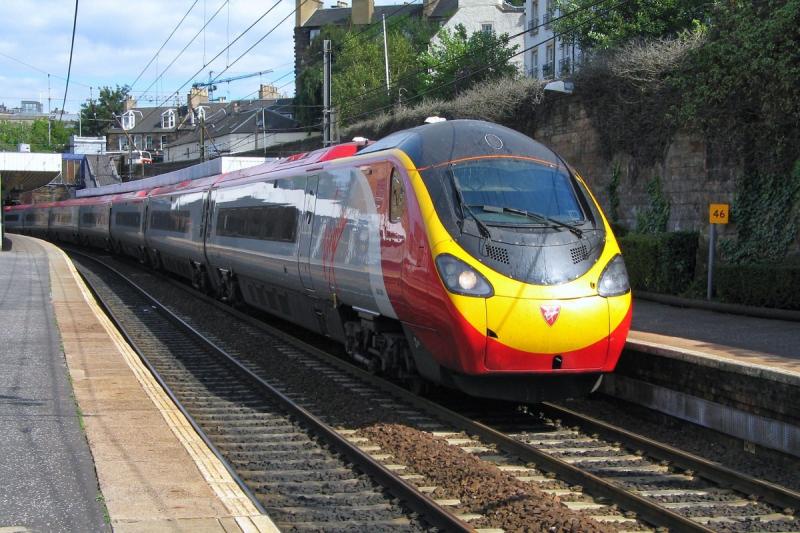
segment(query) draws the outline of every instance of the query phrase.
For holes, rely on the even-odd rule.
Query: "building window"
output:
[[[175,127],[175,114],[174,110],[170,109],[161,114],[161,127],[164,129],[171,129]]]
[[[533,0],[532,4],[531,15],[529,22],[529,28],[531,35],[537,35],[539,31],[539,4],[538,0]]]
[[[482,23],[481,26],[481,31],[485,33],[493,33],[493,27],[492,23]]]
[[[150,150],[153,148],[153,138],[150,134],[145,137],[145,149]]]
[[[127,137],[123,136],[119,136],[118,139],[118,148],[121,152],[127,148]]]
[[[132,109],[122,114],[121,121],[122,129],[127,131],[135,127],[135,115]]]
[[[197,118],[200,120],[204,120],[206,116],[205,109],[204,107],[200,106],[196,108],[197,114]]]
[[[551,78],[555,76],[555,47],[554,43],[551,43],[546,46],[545,62],[542,69],[543,74],[543,78],[547,79]]]
[[[538,48],[533,48],[530,53],[529,74],[530,77],[538,79],[539,75],[538,74],[539,67],[538,56]]]
[[[140,149],[142,145],[141,144],[141,135],[138,135],[138,134],[133,136],[133,148],[136,149]]]
[[[310,42],[314,40],[315,38],[319,36],[320,32],[320,29],[311,29],[309,35],[309,40]]]
[[[167,136],[165,135],[161,135],[160,138],[160,144],[159,149],[162,151],[167,143]]]

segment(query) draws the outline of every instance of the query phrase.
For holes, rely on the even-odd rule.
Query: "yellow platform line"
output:
[[[73,263],[63,250],[56,248],[63,257],[85,300],[137,379],[172,431],[192,458],[206,481],[231,515],[236,517],[236,522],[244,532],[278,532],[279,530],[268,516],[262,515],[232,477],[219,459],[213,453],[199,436],[184,415],[175,405],[133,349],[127,342],[101,308],[77,271]]]

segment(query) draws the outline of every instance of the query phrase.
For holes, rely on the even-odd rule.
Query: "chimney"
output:
[[[348,2],[344,0],[336,0],[335,3],[335,8],[348,8],[349,6]]]
[[[128,111],[136,107],[137,103],[136,101],[132,96],[128,95],[125,100],[124,103],[124,111]]]
[[[204,88],[192,87],[189,94],[187,96],[187,105],[190,109],[194,109],[198,106],[202,104],[208,103],[208,91]]]
[[[323,4],[322,0],[296,0],[296,17],[295,27],[301,27],[306,23],[317,10],[321,8]]]
[[[261,84],[259,90],[259,100],[273,100],[279,98],[279,94],[276,86],[269,84]]]
[[[374,0],[353,0],[352,6],[352,25],[362,25],[371,24],[374,10]]]

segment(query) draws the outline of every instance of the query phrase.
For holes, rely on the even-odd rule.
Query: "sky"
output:
[[[255,98],[260,83],[273,83],[287,96],[293,96],[293,45],[294,1],[288,0],[261,0],[79,0],[72,68],[65,108],[66,112],[77,112],[82,103],[104,86],[129,85],[140,106],[153,106],[174,100],[176,91],[183,103],[193,81],[208,81],[210,70],[221,79],[268,70],[272,72],[229,83],[217,83],[216,95],[230,98]],[[0,102],[10,108],[20,106],[20,100],[39,100],[48,109],[48,72],[50,76],[50,109],[61,108],[66,84],[75,1],[71,0],[3,0],[0,28]],[[156,52],[187,12],[187,16],[161,51]],[[244,34],[246,29],[273,6],[272,10]],[[170,64],[193,38],[195,39],[177,60]],[[263,37],[262,41],[237,61],[242,54]],[[222,50],[242,34],[226,53]],[[205,30],[200,29],[210,20]]]

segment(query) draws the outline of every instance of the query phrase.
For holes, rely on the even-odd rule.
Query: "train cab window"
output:
[[[402,180],[397,170],[393,170],[392,172],[390,184],[390,221],[395,222],[399,221],[405,208],[405,193]]]
[[[5,215],[5,222],[15,222],[19,220],[19,214],[9,214]]]

